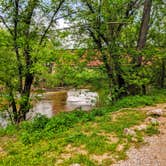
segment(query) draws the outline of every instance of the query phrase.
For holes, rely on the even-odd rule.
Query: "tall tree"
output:
[[[139,35],[137,44],[137,48],[138,50],[142,50],[145,47],[146,43],[147,36],[150,25],[150,17],[152,5],[152,0],[145,0],[144,5],[143,14],[141,23]],[[138,59],[138,66],[140,66],[142,62],[142,56],[139,56]]]
[[[30,106],[30,99],[31,87],[36,74],[34,68],[34,67],[38,60],[38,53],[44,44],[45,40],[48,36],[49,31],[55,23],[56,18],[61,14],[61,10],[65,1],[66,0],[60,0],[55,1],[49,0],[50,1],[34,0],[2,0],[0,3],[0,19],[3,26],[4,30],[7,30],[10,35],[11,44],[14,50],[16,59],[17,75],[17,88],[14,89],[14,85],[9,82],[5,82],[6,88],[9,89],[10,101],[14,118],[15,123],[19,123],[21,121],[26,119],[26,113],[29,112]],[[14,91],[20,94],[15,95]],[[18,103],[17,96],[20,96]]]
[[[142,18],[140,29],[137,45],[137,50],[141,51],[145,46],[146,45],[146,41],[148,32],[150,25],[150,19],[152,4],[152,0],[145,0],[144,2],[144,6]],[[137,66],[140,67],[142,63],[142,55],[139,55],[138,58]],[[142,93],[145,94],[146,94],[146,86],[144,85],[142,85]]]
[[[96,1],[90,0],[82,0],[78,3],[78,7],[80,11],[78,15],[78,20],[75,22],[84,29],[92,39],[96,48],[98,49],[101,54],[102,60],[104,64],[108,77],[109,87],[110,85],[111,94],[113,98],[119,97],[123,95],[122,90],[124,88],[125,84],[122,74],[122,71],[120,65],[120,56],[121,56],[119,52],[121,48],[121,45],[118,40],[121,35],[121,32],[124,27],[133,21],[133,15],[136,9],[140,3],[140,1],[132,0],[113,1],[105,0],[100,0]],[[115,93],[117,97],[113,97]]]

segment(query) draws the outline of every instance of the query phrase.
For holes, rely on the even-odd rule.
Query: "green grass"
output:
[[[144,112],[134,110],[134,107],[149,105],[152,105],[159,102],[165,102],[166,98],[166,91],[159,91],[150,96],[133,96],[127,97],[118,101],[113,105],[97,108],[89,112],[76,111],[68,113],[61,113],[50,119],[43,116],[37,118],[30,122],[24,122],[18,126],[9,126],[5,129],[0,129],[0,148],[2,148],[0,155],[0,165],[5,166],[21,166],[25,165],[32,166],[36,165],[43,166],[62,165],[66,166],[75,163],[79,163],[85,166],[102,165],[102,166],[111,164],[113,162],[112,158],[118,160],[126,158],[126,151],[131,145],[142,143],[144,135],[152,135],[158,133],[158,127],[151,124],[145,132],[137,132],[136,135],[137,142],[135,144],[130,137],[123,134],[124,128],[128,128],[139,124],[145,120],[146,116]],[[93,155],[99,156],[98,159],[108,153],[110,157],[102,159],[102,164],[93,158]],[[118,113],[111,114],[122,108],[127,108],[129,107],[133,107],[133,109],[126,109]],[[123,145],[122,150],[118,151],[117,149],[119,145]],[[67,149],[70,144],[71,147]],[[81,151],[86,152],[82,154]]]
[[[150,136],[157,134],[159,134],[158,125],[152,125],[148,126],[148,127],[146,131],[146,134]]]
[[[63,166],[65,166],[70,165],[74,163],[81,163],[82,165],[89,166],[96,166],[96,164],[89,159],[86,155],[75,155],[75,156],[65,161],[62,165]]]
[[[135,125],[139,124],[140,121],[146,118],[146,115],[144,114],[140,114],[140,112],[132,110],[127,110],[123,111],[124,114],[118,117],[116,121],[112,121],[105,123],[101,123],[101,124],[100,128],[108,132],[115,132],[118,136],[122,136],[122,135],[124,128],[129,128]]]

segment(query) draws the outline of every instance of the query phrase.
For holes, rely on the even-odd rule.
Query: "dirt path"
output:
[[[147,144],[143,146],[138,149],[132,148],[127,152],[128,158],[127,160],[118,162],[117,164],[113,164],[113,166],[166,166],[166,116],[162,117],[159,117],[158,120],[160,121],[160,125],[159,130],[160,130],[160,134],[155,136],[145,138],[145,141]],[[145,110],[148,111],[150,110],[159,108],[164,110],[165,112],[166,110],[166,104],[159,104],[153,107],[149,107],[141,108],[141,110]]]

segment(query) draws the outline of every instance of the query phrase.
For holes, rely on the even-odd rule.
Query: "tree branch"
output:
[[[15,0],[14,3],[15,7],[14,5],[15,8],[14,11],[15,9],[14,14],[14,32],[13,37],[14,43],[14,47],[17,59],[18,65],[19,83],[19,92],[22,93],[23,82],[22,73],[22,66],[20,57],[18,43],[17,44],[18,34],[18,27],[19,19],[18,21],[19,9],[19,0]]]
[[[27,13],[27,15],[25,15],[24,20],[24,22],[26,26],[24,28],[25,35],[28,39],[29,37],[29,31],[32,19],[33,14],[37,4],[38,4],[39,0],[30,0],[28,4],[26,10],[25,8],[25,13]]]
[[[7,24],[5,20],[1,14],[0,16],[0,20],[1,18],[2,22],[11,35],[13,36],[13,33],[9,26]]]
[[[134,10],[133,10],[138,3],[139,3],[138,0],[133,0],[135,1],[131,0],[128,4],[125,14],[124,18],[125,20],[130,18],[134,13]],[[125,24],[126,23],[119,23],[119,25],[117,29],[117,32],[120,32],[122,28]]]
[[[89,0],[86,0],[86,4],[92,13],[95,13],[95,10],[94,10],[92,5],[90,5],[92,4],[87,1]]]
[[[98,47],[98,49],[101,49],[102,48],[101,41],[98,39],[97,38],[95,35],[95,33],[89,28],[86,29],[89,31],[90,35],[91,36]]]
[[[61,0],[57,8],[55,9],[54,14],[53,14],[49,23],[42,36],[40,40],[39,45],[41,45],[43,41],[46,36],[46,35],[49,30],[51,26],[54,21],[54,19],[56,15],[60,9],[62,5],[65,1],[66,0]]]

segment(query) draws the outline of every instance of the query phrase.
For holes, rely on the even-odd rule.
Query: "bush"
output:
[[[57,134],[60,134],[66,131],[70,128],[74,127],[77,123],[84,123],[90,121],[94,121],[96,117],[106,115],[106,114],[111,112],[116,111],[122,108],[134,107],[154,104],[157,102],[161,102],[165,101],[166,91],[163,90],[162,92],[160,91],[153,93],[153,96],[129,96],[119,100],[115,104],[109,105],[91,110],[90,112],[86,112],[81,110],[76,110],[71,112],[65,113],[67,112],[60,113],[50,119],[46,117],[41,115],[36,117],[33,121],[27,121],[23,122],[19,125],[19,129],[17,126],[9,126],[5,129],[1,129],[0,131],[0,135],[6,135],[4,134],[13,135],[16,133],[20,136],[21,141],[26,144],[33,143],[37,142],[38,141],[43,138],[48,139],[54,138]],[[148,132],[154,131],[150,129]]]
[[[39,116],[35,117],[32,123],[32,127],[34,131],[36,130],[40,130],[44,129],[48,122],[49,122],[49,118],[43,115],[37,115]]]
[[[49,121],[49,118],[45,117],[47,116],[41,115],[37,115],[31,122],[27,121],[22,122],[20,126],[20,129],[28,131],[29,133],[33,133],[35,131],[40,131],[44,129],[46,125]]]

